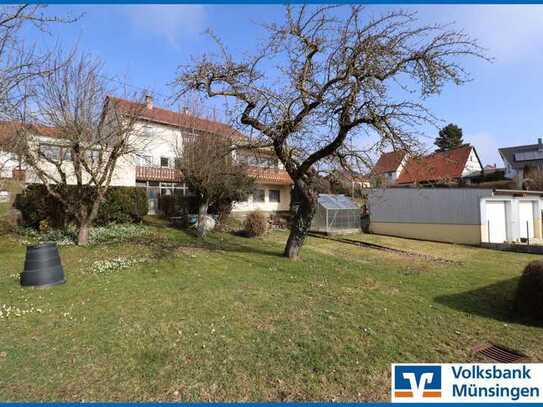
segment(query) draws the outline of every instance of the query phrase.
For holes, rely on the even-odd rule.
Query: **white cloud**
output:
[[[129,18],[137,28],[166,39],[170,45],[177,47],[180,40],[187,36],[199,34],[206,29],[207,15],[206,7],[201,5],[134,5],[121,7],[122,12],[127,14]]]
[[[497,62],[510,62],[513,58],[530,56],[539,57],[543,48],[539,39],[543,36],[543,5],[457,5],[453,6],[425,6],[417,7],[422,16],[427,16],[440,22],[455,22],[457,28],[463,28],[469,35],[478,39],[483,47],[488,49],[490,56],[494,57]]]

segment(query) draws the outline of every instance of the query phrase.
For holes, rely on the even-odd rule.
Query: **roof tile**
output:
[[[413,157],[409,159],[396,182],[398,184],[406,184],[424,182],[441,181],[453,179],[461,177],[467,161],[473,148],[471,145],[465,145],[454,149],[442,152],[437,152],[426,156],[418,157]]]
[[[399,166],[406,155],[406,151],[400,150],[390,152],[382,154],[372,170],[372,175],[382,175],[385,173],[396,171]]]

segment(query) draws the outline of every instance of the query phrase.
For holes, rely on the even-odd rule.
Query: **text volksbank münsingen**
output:
[[[517,386],[519,380],[531,380],[531,369],[526,366],[519,368],[500,368],[495,365],[487,368],[476,365],[469,368],[460,366],[456,367],[452,366],[453,375],[455,379],[474,380],[513,380],[511,384],[494,382],[486,384],[480,382],[476,383],[462,384],[453,384],[453,397],[474,398],[508,398],[513,401],[517,401],[521,398],[537,398],[541,395],[539,387],[531,386]]]

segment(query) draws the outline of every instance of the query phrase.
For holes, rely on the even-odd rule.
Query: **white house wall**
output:
[[[11,178],[13,173],[13,169],[17,168],[17,161],[11,153],[0,151],[0,178]]]
[[[474,149],[472,148],[469,156],[466,162],[464,169],[462,173],[462,176],[467,176],[476,174],[481,172],[483,168],[482,167],[480,162],[476,154]]]
[[[265,189],[265,202],[256,202],[252,194],[247,201],[234,203],[233,212],[238,213],[249,212],[259,210],[266,212],[288,211],[290,207],[290,186],[284,186],[268,184],[257,184],[257,189]],[[269,190],[280,190],[280,202],[269,202]]]
[[[111,182],[110,186],[135,186],[135,167],[133,157],[121,157],[118,161],[112,176]],[[72,185],[78,184],[73,168],[73,164],[69,161],[63,163],[62,168],[67,176],[67,184]],[[59,174],[56,168],[53,164],[43,161],[40,162],[40,168],[59,182],[60,179]],[[28,168],[26,172],[26,183],[41,183],[41,180],[31,168]],[[88,183],[90,177],[89,174],[83,171],[82,178],[84,184]]]
[[[138,148],[138,154],[152,156],[152,163],[148,164],[151,166],[160,166],[160,157],[175,158],[178,154],[182,152],[182,133],[180,129],[170,126],[155,123],[139,122],[136,125],[137,138],[139,138],[138,144],[142,147]]]

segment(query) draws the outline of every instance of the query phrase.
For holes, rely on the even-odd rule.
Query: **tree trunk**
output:
[[[303,245],[315,213],[317,202],[317,194],[305,185],[296,185],[298,198],[300,202],[292,223],[289,237],[286,244],[283,255],[291,259],[296,259]]]
[[[202,238],[205,237],[206,233],[205,224],[205,219],[207,214],[209,203],[207,200],[202,201],[202,202],[199,207],[198,218],[197,233],[198,237]]]
[[[81,204],[79,211],[78,221],[79,225],[78,236],[78,246],[84,246],[88,245],[89,241],[89,230],[92,223],[91,215],[89,217],[89,211],[87,205]]]
[[[88,245],[89,241],[89,221],[85,221],[80,223],[79,231],[78,236],[78,245],[80,246],[84,246]]]

